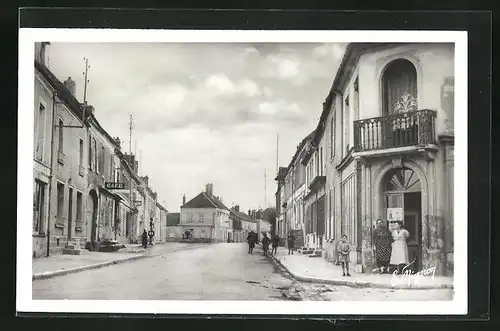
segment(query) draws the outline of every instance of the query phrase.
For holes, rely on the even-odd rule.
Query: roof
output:
[[[221,201],[214,196],[209,196],[206,192],[202,192],[196,196],[180,207],[183,208],[217,208],[222,209],[229,210]]]
[[[324,123],[330,111],[334,98],[334,94],[340,94],[344,87],[347,83],[352,73],[355,69],[361,55],[370,50],[376,50],[390,48],[396,45],[400,45],[403,43],[350,43],[346,48],[346,49],[336,74],[328,95],[323,103],[323,109],[313,139],[312,138],[313,145],[317,145],[324,131]]]
[[[275,180],[284,179],[290,170],[301,153],[303,149],[312,138],[314,137],[316,130],[314,130],[309,134],[301,141],[297,147],[296,151],[289,164],[288,167],[284,167],[284,173],[279,173]],[[280,172],[282,168],[280,166]]]
[[[167,211],[167,209],[158,202],[156,202],[157,207],[165,211]]]
[[[256,223],[255,222],[248,214],[235,210],[237,209],[231,208],[230,210],[231,216],[235,217],[243,221],[250,222]]]
[[[81,119],[83,115],[83,106],[76,98],[56,76],[44,65],[35,60],[34,62],[36,70],[38,70],[47,81],[57,92],[58,96],[79,119]]]
[[[180,213],[168,213],[167,216],[167,226],[175,226],[179,224],[180,224]]]

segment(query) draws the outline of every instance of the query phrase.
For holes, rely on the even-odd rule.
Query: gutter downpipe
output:
[[[52,202],[51,204],[52,197],[53,167],[54,161],[53,163],[54,153],[54,145],[55,123],[55,108],[57,93],[54,89],[52,100],[53,104],[52,105],[52,111],[51,134],[51,141],[50,164],[49,187],[48,197],[49,201],[48,209],[47,230],[47,242],[46,257],[49,257],[50,253],[50,232],[51,226],[51,208]]]

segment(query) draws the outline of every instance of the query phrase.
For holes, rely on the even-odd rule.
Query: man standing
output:
[[[295,236],[291,233],[290,233],[287,239],[288,251],[289,256],[291,253],[293,256],[293,249],[295,238]]]
[[[262,241],[263,251],[263,255],[266,256],[267,256],[268,248],[269,248],[270,240],[264,232]]]
[[[272,243],[272,250],[271,254],[277,254],[277,249],[279,245],[279,236],[275,234],[272,237],[271,241]]]
[[[253,249],[255,246],[255,242],[254,238],[255,238],[253,231],[250,231],[250,232],[247,237],[248,248],[249,246],[248,254],[252,254],[253,253]]]

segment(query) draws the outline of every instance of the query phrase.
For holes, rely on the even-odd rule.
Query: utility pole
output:
[[[279,170],[279,134],[277,134],[276,156],[276,174],[278,174]]]
[[[265,177],[264,184],[265,201],[264,208],[266,208],[267,204],[267,170],[265,170],[265,175],[264,173]]]
[[[89,83],[88,76],[88,70],[90,67],[88,64],[88,58],[85,58],[84,56],[85,66],[85,71],[83,72],[84,78],[84,91],[83,100],[84,108],[87,104],[87,84]]]
[[[133,114],[129,114],[129,154],[133,154],[131,153],[132,149],[132,131],[134,127],[134,123]]]

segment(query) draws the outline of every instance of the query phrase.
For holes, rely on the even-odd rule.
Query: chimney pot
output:
[[[69,78],[65,81],[64,82],[64,86],[74,95],[75,95],[76,87],[76,83],[70,78],[72,77],[67,77]]]

